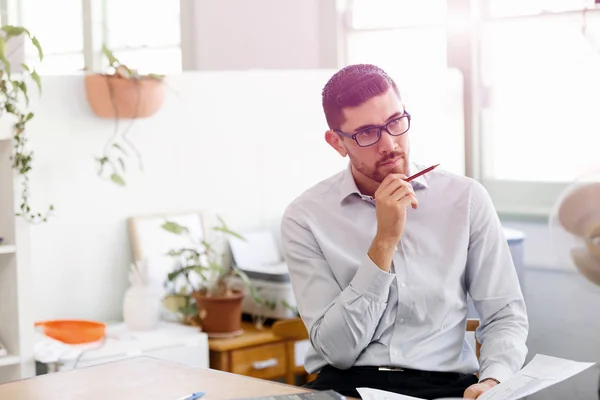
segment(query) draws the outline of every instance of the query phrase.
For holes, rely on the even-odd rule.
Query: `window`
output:
[[[486,123],[488,129],[484,137],[488,141],[485,147],[485,158],[490,160],[485,166],[484,175],[495,179],[552,182],[561,181],[568,182],[598,164],[598,149],[600,145],[600,120],[596,114],[600,106],[600,54],[597,45],[600,36],[591,31],[585,37],[581,32],[581,22],[570,18],[553,18],[551,19],[519,20],[488,24],[484,32],[486,55],[484,59],[484,84],[491,89],[491,101]],[[594,16],[595,24],[600,23],[598,16]]]
[[[600,146],[600,121],[597,117],[597,111],[600,107],[600,11],[573,12],[573,8],[589,6],[590,1],[543,1],[551,13],[518,17],[489,19],[483,25],[481,48],[481,82],[488,94],[487,104],[482,109],[482,155],[481,175],[484,183],[490,191],[500,211],[546,215],[562,189],[585,173],[600,168],[598,153]],[[541,11],[541,2],[509,2],[498,0],[492,2],[491,11],[501,14],[534,14]]]
[[[423,75],[430,72],[437,73],[446,69],[446,31],[445,26],[446,0],[429,1],[399,0],[355,0],[350,3],[350,8],[348,12],[350,16],[346,34],[347,43],[346,62],[350,64],[364,62],[374,63],[387,70],[390,74],[405,75],[417,73]]]
[[[484,0],[489,2],[490,16],[495,17],[504,17],[532,15],[547,13],[552,13],[581,10],[585,8],[594,8],[594,0]]]
[[[22,0],[19,4],[20,24],[29,29],[29,31],[39,39],[44,53],[44,58],[40,64],[36,48],[27,40],[25,46],[25,60],[29,65],[34,64],[39,74],[52,74],[73,73],[84,69],[83,44],[82,0],[60,0],[46,1]],[[60,10],[60,24],[57,24],[57,19],[48,17],[56,14],[56,10]]]
[[[446,0],[425,1],[403,0],[353,0],[349,5],[346,21],[346,64],[369,63],[380,66],[394,78],[398,85],[407,108],[413,116],[413,123],[411,127],[411,156],[424,163],[442,163],[444,167],[461,174],[465,171],[464,135],[462,99],[462,78],[457,71],[449,71],[447,67]]]
[[[346,19],[346,63],[371,62],[380,65],[398,80],[402,91],[405,87],[419,106],[413,122],[424,121],[420,130],[415,129],[411,138],[413,152],[425,157],[433,155],[458,173],[461,161],[474,166],[473,173],[487,187],[499,213],[548,215],[562,188],[588,171],[600,169],[597,151],[600,146],[600,120],[595,116],[600,104],[600,11],[593,0],[456,0],[448,3],[451,8],[447,9],[446,1],[356,0],[350,2]],[[466,90],[482,94],[469,103],[465,103],[458,88],[462,84],[448,74],[447,59],[458,60],[469,56],[469,66],[461,66]],[[464,134],[456,113],[476,117],[470,131]],[[470,139],[471,155],[463,152],[466,137]],[[451,90],[435,90],[435,84],[451,86]],[[465,104],[464,110],[455,103]]]
[[[144,0],[106,0],[106,36],[105,40],[109,48],[114,51],[116,57],[122,62],[142,73],[154,73],[165,74],[182,72],[180,13],[179,1],[158,2],[154,3]],[[132,19],[134,15],[140,16]],[[135,24],[131,23],[135,19]]]
[[[1,9],[9,9],[11,14],[8,23],[23,25],[38,37],[44,51],[44,60],[35,66],[40,74],[51,74],[74,73],[87,68],[96,69],[101,65],[106,65],[106,61],[100,51],[100,47],[104,42],[122,62],[142,73],[170,74],[182,72],[181,47],[181,38],[179,1],[151,2],[140,0],[58,0],[50,1],[28,0],[0,0]],[[36,61],[36,49],[28,43],[25,50],[26,62]],[[91,40],[85,41],[85,33],[93,36]],[[93,10],[92,15],[85,17],[87,10]],[[60,15],[59,20],[48,17]]]

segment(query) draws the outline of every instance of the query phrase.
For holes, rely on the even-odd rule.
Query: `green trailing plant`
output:
[[[43,59],[43,52],[40,42],[25,27],[8,25],[0,27],[0,116],[14,118],[16,121],[13,126],[14,131],[12,137],[13,151],[11,157],[12,167],[21,176],[21,199],[17,215],[25,218],[28,222],[35,223],[46,222],[54,208],[51,204],[45,213],[32,211],[30,203],[30,184],[29,177],[32,167],[34,152],[27,148],[26,126],[35,114],[29,110],[29,86],[30,80],[35,83],[40,94],[42,89],[40,77],[35,69],[24,63],[19,64],[22,70],[19,74],[12,73],[12,67],[9,59],[12,53],[8,53],[8,42],[12,39],[24,36],[30,41],[37,50],[37,57],[40,63]]]
[[[108,177],[110,181],[120,186],[125,186],[126,184],[124,177],[128,168],[125,160],[131,155],[127,149],[134,153],[138,163],[139,170],[143,170],[142,158],[141,154],[134,144],[127,137],[135,121],[135,117],[123,132],[119,132],[119,126],[120,120],[117,116],[115,119],[115,128],[112,136],[105,145],[102,155],[95,158],[99,166],[98,175],[101,177]],[[104,73],[103,76],[119,79],[128,79],[137,82],[144,79],[155,79],[163,82],[164,75],[154,74],[140,74],[137,70],[133,69],[122,63],[105,44],[102,48],[103,55],[107,58],[109,66],[108,72]],[[112,88],[109,84],[109,88],[112,97]]]

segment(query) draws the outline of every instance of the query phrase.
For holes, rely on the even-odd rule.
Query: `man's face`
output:
[[[399,136],[390,136],[387,131],[382,130],[380,140],[368,147],[361,147],[353,139],[344,137],[332,131],[327,131],[326,140],[343,156],[348,155],[350,159],[357,180],[362,181],[366,178],[379,183],[390,173],[396,173],[407,174],[409,159],[409,142],[407,133]],[[345,121],[339,130],[351,134],[367,126],[380,126],[404,113],[404,108],[397,94],[391,89],[385,94],[375,97],[356,107],[342,109]]]

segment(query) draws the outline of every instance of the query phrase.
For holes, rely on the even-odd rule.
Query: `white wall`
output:
[[[332,71],[292,72],[190,73],[168,78],[169,94],[164,108],[152,119],[135,121],[129,136],[144,155],[144,172],[127,176],[130,183],[123,189],[98,177],[94,160],[113,131],[113,120],[96,119],[86,103],[82,76],[44,77],[44,95],[31,107],[37,112],[29,127],[30,143],[36,154],[31,180],[32,200],[37,208],[53,202],[57,209],[56,215],[49,223],[31,227],[36,318],[76,318],[119,319],[130,253],[126,219],[133,215],[157,212],[201,209],[211,215],[218,213],[236,228],[256,227],[282,213],[285,206],[303,189],[345,166],[345,161],[323,141],[324,121],[320,107],[320,89]]]
[[[227,70],[264,69],[298,69],[335,68],[341,65],[338,46],[340,21],[337,17],[336,0],[217,0],[181,0],[182,18],[182,31],[183,65],[185,70]]]
[[[35,152],[34,168],[31,178],[32,200],[37,209],[53,202],[57,209],[55,217],[47,224],[31,227],[36,318],[91,318],[104,320],[120,318],[122,297],[125,289],[130,250],[126,221],[129,216],[149,213],[201,209],[211,215],[218,213],[233,227],[239,230],[267,227],[278,230],[279,219],[286,205],[305,188],[345,167],[347,162],[325,143],[323,136],[326,126],[321,106],[321,89],[334,70],[189,72],[166,78],[170,88],[165,106],[155,117],[133,123],[129,136],[144,156],[144,173],[136,172],[134,163],[127,188],[118,187],[97,177],[94,157],[99,155],[105,142],[113,133],[114,121],[95,118],[86,101],[82,76],[43,77],[43,95],[31,105],[36,114],[29,127],[30,143]],[[407,84],[405,93],[416,121],[411,131],[417,160],[441,162],[445,168],[460,173],[462,169],[461,142],[462,129],[459,106],[461,80],[451,70],[446,77],[439,77],[439,92],[417,81]],[[440,126],[425,121],[427,114],[437,114]],[[428,143],[442,143],[428,152]]]

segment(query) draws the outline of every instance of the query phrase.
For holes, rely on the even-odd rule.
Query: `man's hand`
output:
[[[410,204],[413,208],[417,208],[418,204],[411,184],[405,181],[406,176],[401,174],[389,174],[382,182],[374,195],[376,203],[376,213],[378,226],[376,235],[371,246],[368,253],[373,262],[381,269],[385,271],[389,271],[391,267],[391,260],[396,250],[395,249],[403,233],[406,221],[406,214],[407,208]]]
[[[466,399],[473,400],[478,398],[482,394],[488,390],[492,388],[498,384],[495,380],[491,379],[486,379],[481,382],[472,385],[465,390],[463,398]]]
[[[418,204],[412,185],[405,181],[406,176],[402,174],[389,174],[381,183],[374,195],[376,203],[376,213],[378,225],[377,236],[397,243],[400,241],[406,221],[407,208],[410,204],[413,208],[417,208]]]

